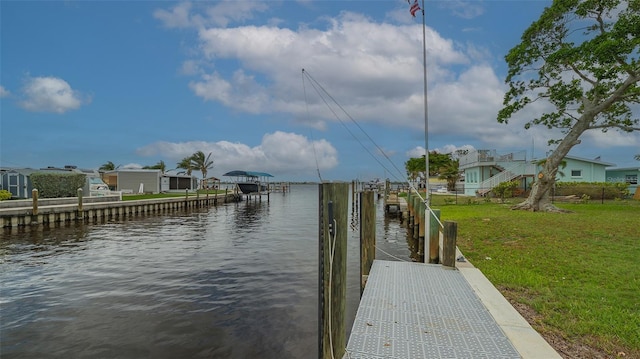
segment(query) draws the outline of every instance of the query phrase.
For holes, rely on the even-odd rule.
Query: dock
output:
[[[537,333],[484,276],[480,271],[469,264],[464,268],[454,269],[434,264],[374,260],[352,329],[343,359],[386,358],[503,358],[543,359],[561,358],[557,352]]]

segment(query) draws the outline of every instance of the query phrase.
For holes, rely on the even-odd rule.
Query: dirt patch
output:
[[[511,304],[550,345],[565,359],[597,359],[640,358],[640,353],[633,353],[622,351],[615,354],[609,354],[602,350],[591,346],[579,340],[575,341],[569,340],[565,338],[556,330],[546,327],[542,320],[542,316],[529,306],[518,302],[514,299],[515,293],[502,287],[500,291]]]

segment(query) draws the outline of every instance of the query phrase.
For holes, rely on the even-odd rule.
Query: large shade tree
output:
[[[505,124],[515,114],[534,102],[546,100],[554,109],[530,120],[525,125],[526,130],[535,125],[545,126],[549,129],[560,129],[564,137],[549,142],[556,146],[543,165],[527,200],[513,208],[537,211],[558,211],[551,202],[550,191],[554,184],[559,165],[571,149],[580,143],[580,135],[590,130],[630,132],[640,130],[638,115],[633,109],[640,101],[640,89],[638,85],[640,78],[640,0],[555,0],[523,34],[521,43],[510,50],[505,59],[509,68],[506,82],[510,87],[504,98],[504,108],[498,113],[498,121]]]

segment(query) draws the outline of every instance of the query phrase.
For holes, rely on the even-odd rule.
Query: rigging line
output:
[[[315,142],[313,138],[312,132],[311,130],[310,138],[311,136],[311,141],[314,154],[315,164],[316,162],[316,168],[319,179],[321,183],[323,182],[320,171],[319,167],[318,158],[315,146]],[[304,75],[305,71],[303,67],[301,76],[305,101],[306,112],[307,116],[307,120],[310,120],[308,101],[306,92],[306,88],[304,79]]]
[[[375,248],[388,256],[398,260],[401,261],[406,262],[410,262],[406,260],[393,255],[385,251],[379,247],[378,246],[374,246]]]
[[[329,110],[333,113],[335,117],[351,135],[369,154],[374,159],[397,180],[401,182],[407,182],[412,190],[418,195],[429,211],[437,221],[441,228],[445,228],[442,223],[435,214],[429,203],[428,188],[424,198],[413,184],[408,181],[402,180],[396,176],[385,166],[378,160],[360,140],[347,126],[328,103],[318,88],[322,89],[322,92],[336,104],[360,129],[387,159],[393,166],[400,175],[402,175],[402,173],[386,154],[373,140],[357,123],[349,114],[324,88],[321,84],[306,71],[303,70],[303,75],[305,75],[309,78],[311,86],[314,88]]]
[[[402,175],[402,171],[397,167],[386,153],[371,137],[348,112],[344,109],[330,93],[307,72],[304,73],[311,80],[316,83],[322,90],[346,115],[360,130],[378,150],[391,164],[400,175]],[[385,169],[391,173],[385,166],[381,164]],[[397,180],[401,179],[395,176],[394,176]],[[405,180],[400,180],[403,182]]]
[[[314,88],[329,110],[333,113],[334,117],[338,120],[349,133],[363,148],[378,164],[383,167],[386,171],[391,172],[376,156],[371,153],[371,152],[362,142],[348,127],[329,104],[322,94],[318,89],[314,83],[315,79],[309,83]],[[309,76],[308,71],[303,72],[307,76]],[[313,78],[309,77],[310,81]],[[321,86],[316,82],[318,86],[322,87]],[[325,93],[327,92],[323,90]],[[327,94],[329,97],[331,96]]]
[[[318,91],[314,84],[314,81],[321,90],[325,93],[327,97],[331,99],[364,134],[393,166],[400,175],[402,175],[402,173],[398,167],[391,160],[386,154],[383,149],[378,146],[377,144],[355,120],[331,95],[320,83],[307,72],[303,73],[312,81],[311,83],[314,88],[318,93]],[[443,224],[437,217],[430,205],[428,189],[428,186],[424,186],[426,190],[424,198],[412,184],[407,181],[412,188],[419,196],[427,209],[437,221],[441,228],[444,228]],[[346,126],[333,110],[327,103],[325,99],[319,94],[320,96],[334,114],[347,130],[380,165],[398,180],[400,180],[397,176],[393,175],[393,172],[388,170],[362,143]]]

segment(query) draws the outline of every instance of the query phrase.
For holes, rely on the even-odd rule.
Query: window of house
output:
[[[580,170],[571,170],[571,177],[582,177],[582,171]]]
[[[628,184],[637,185],[638,183],[638,176],[636,175],[626,175],[625,178],[625,182]]]

